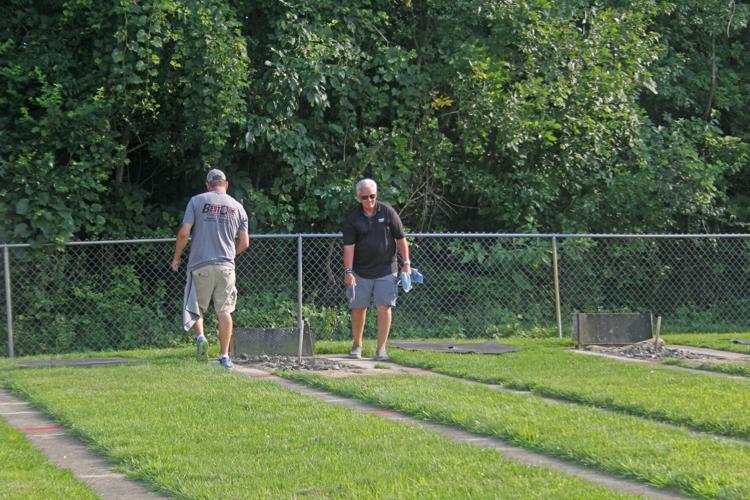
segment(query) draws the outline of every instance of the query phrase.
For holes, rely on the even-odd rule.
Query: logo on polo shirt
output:
[[[385,219],[383,218],[382,218],[378,219],[379,224],[380,223],[383,223]]]

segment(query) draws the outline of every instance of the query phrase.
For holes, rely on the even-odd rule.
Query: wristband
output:
[[[345,274],[349,274],[353,273],[353,272],[352,268],[345,268],[344,271]]]
[[[402,263],[402,265],[410,265],[411,263],[411,261],[409,260],[404,260]]]

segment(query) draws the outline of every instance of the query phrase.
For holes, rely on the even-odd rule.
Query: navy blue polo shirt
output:
[[[343,225],[343,245],[355,245],[353,265],[353,271],[358,275],[368,279],[377,279],[397,272],[396,249],[395,240],[399,240],[405,237],[402,223],[397,213],[390,205],[378,201],[373,216],[367,217],[360,204],[351,210],[345,217]]]

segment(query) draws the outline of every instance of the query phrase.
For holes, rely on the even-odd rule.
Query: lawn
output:
[[[507,440],[514,444],[649,483],[655,486],[667,487],[695,496],[726,498],[750,498],[750,485],[747,481],[747,472],[750,468],[750,445],[693,433],[681,428],[580,405],[551,403],[531,394],[510,393],[485,386],[434,376],[408,376],[335,378],[289,371],[284,376],[342,395],[432,421]]]
[[[165,494],[188,498],[296,498],[304,496],[331,498],[457,498],[496,497],[553,498],[620,498],[624,496],[544,467],[531,467],[510,462],[495,452],[455,442],[422,429],[327,404],[281,388],[267,381],[249,379],[211,365],[197,364],[184,353],[171,357],[165,352],[137,365],[79,368],[4,369],[0,381],[37,405],[117,464],[120,470],[147,482]]]
[[[726,379],[707,375],[674,371],[667,368],[630,363],[599,357],[577,354],[560,347],[525,347],[521,351],[498,356],[470,354],[460,355],[396,349],[389,350],[392,360],[400,364],[427,369],[448,375],[530,391],[537,394],[657,419],[669,423],[689,426],[693,429],[750,440],[750,381]],[[525,340],[518,345],[529,344]]]
[[[620,498],[619,494],[543,467],[529,467],[508,461],[495,452],[457,443],[423,429],[338,407],[283,389],[268,381],[249,379],[214,366],[194,363],[191,348],[85,354],[142,358],[142,363],[108,367],[19,369],[0,359],[0,383],[37,405],[115,463],[118,469],[168,495],[189,498],[230,497],[295,498],[301,497],[448,498],[501,497],[546,498]],[[286,375],[330,391],[425,419],[510,441],[517,445],[592,468],[691,495],[710,498],[749,498],[747,472],[750,468],[750,381],[726,379],[573,354],[569,339],[501,339],[522,351],[498,356],[441,354],[389,349],[393,361],[451,375],[460,379],[429,376],[391,376],[333,379],[296,373]],[[68,474],[48,465],[25,478],[40,478],[56,486],[66,484],[56,476]],[[349,342],[317,342],[317,352],[347,352]],[[4,433],[25,441],[14,429],[3,429],[0,459],[11,451]],[[22,479],[9,491],[18,498],[28,496]],[[486,384],[498,384],[530,392],[508,392]],[[374,355],[374,342],[366,342],[365,355]],[[694,336],[687,341],[710,343]],[[539,396],[552,396],[559,402],[551,402]]]

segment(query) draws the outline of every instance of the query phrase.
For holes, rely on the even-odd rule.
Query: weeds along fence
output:
[[[717,331],[746,328],[750,320],[750,235],[435,234],[410,234],[412,264],[425,275],[425,285],[418,285],[408,294],[401,293],[394,317],[392,337],[500,337],[512,334],[535,336],[567,334],[573,312],[651,312],[663,316],[665,330]],[[161,347],[183,344],[192,336],[181,329],[181,307],[185,275],[184,265],[176,274],[169,269],[175,239],[79,242],[57,247],[34,248],[23,244],[2,244],[4,297],[0,353],[12,356],[79,351]],[[344,339],[350,336],[341,268],[341,236],[336,234],[253,235],[251,248],[237,258],[236,269],[239,298],[234,318],[236,327],[297,327],[300,313],[319,339]],[[374,335],[374,314],[368,315],[368,335]],[[207,325],[213,328],[216,317],[209,311]]]

